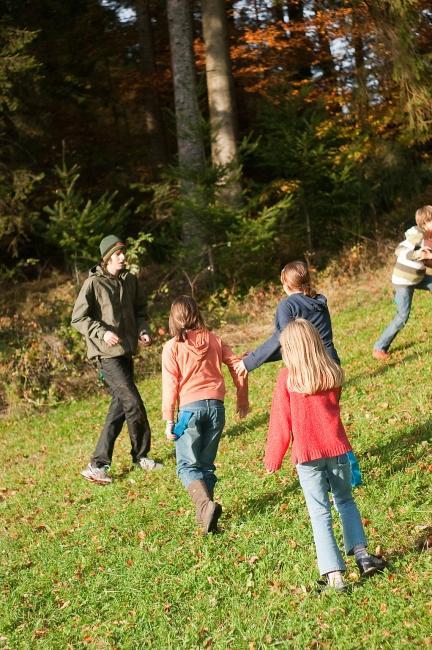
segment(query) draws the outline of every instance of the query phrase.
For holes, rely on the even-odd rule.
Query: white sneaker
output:
[[[99,468],[89,463],[85,470],[81,471],[81,475],[88,480],[100,484],[108,484],[112,483],[112,478],[108,474],[110,467],[109,465],[105,466]]]
[[[159,470],[163,468],[163,464],[159,463],[148,457],[143,457],[136,461],[135,465],[146,471],[152,471]]]

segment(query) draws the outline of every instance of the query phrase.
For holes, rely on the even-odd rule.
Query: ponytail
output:
[[[294,261],[289,263],[282,269],[281,276],[281,281],[284,286],[293,291],[300,291],[305,295],[312,298],[316,297],[316,291],[311,285],[311,281],[309,271],[307,265],[302,261]]]

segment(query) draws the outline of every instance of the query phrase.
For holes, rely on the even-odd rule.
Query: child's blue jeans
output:
[[[362,545],[367,546],[366,538],[358,509],[352,495],[351,486],[351,470],[347,453],[339,456],[314,460],[296,465],[300,482],[305,498],[312,526],[319,570],[321,575],[334,571],[345,571],[345,564],[335,538],[332,523],[331,505],[329,497],[328,487],[329,483],[337,509],[342,521],[345,552],[352,555],[353,546]]]
[[[220,439],[225,423],[225,408],[222,401],[212,399],[210,400],[201,400],[182,406],[180,412],[184,410],[193,413],[183,434],[175,443],[176,447],[177,474],[186,489],[193,480],[204,480],[208,489],[212,494],[217,480],[214,462],[217,452]]]
[[[420,283],[414,286],[410,286],[396,287],[394,293],[394,299],[397,309],[397,314],[384,331],[378,340],[374,345],[374,349],[387,351],[394,339],[407,322],[410,314],[414,291],[418,289],[432,291],[432,275],[426,275]]]

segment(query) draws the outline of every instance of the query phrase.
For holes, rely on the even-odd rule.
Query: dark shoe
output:
[[[356,559],[356,563],[358,567],[360,572],[360,576],[366,578],[371,576],[378,572],[382,572],[387,566],[387,562],[383,558],[373,555],[368,555],[363,558]]]
[[[222,513],[222,507],[219,503],[215,502],[214,501],[215,507],[208,531],[209,532],[213,533],[217,532],[217,524],[220,517]]]

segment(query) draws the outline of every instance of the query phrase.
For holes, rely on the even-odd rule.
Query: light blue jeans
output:
[[[397,314],[384,331],[378,340],[374,345],[374,349],[387,351],[394,339],[407,322],[410,314],[414,291],[418,289],[432,291],[432,275],[426,275],[420,283],[414,286],[396,287],[394,293],[394,299],[397,309]]]
[[[217,481],[214,462],[217,452],[220,439],[225,423],[225,408],[222,401],[213,400],[201,400],[182,406],[181,410],[193,413],[183,434],[176,442],[177,474],[186,489],[193,480],[204,480],[211,494]]]
[[[321,575],[334,571],[344,571],[346,567],[333,532],[331,508],[328,489],[330,485],[336,507],[342,521],[345,551],[348,555],[352,554],[354,546],[361,545],[367,546],[366,538],[358,509],[353,498],[351,488],[351,470],[348,455],[344,455],[320,459],[296,465],[300,482],[305,498],[312,526],[319,570]]]

